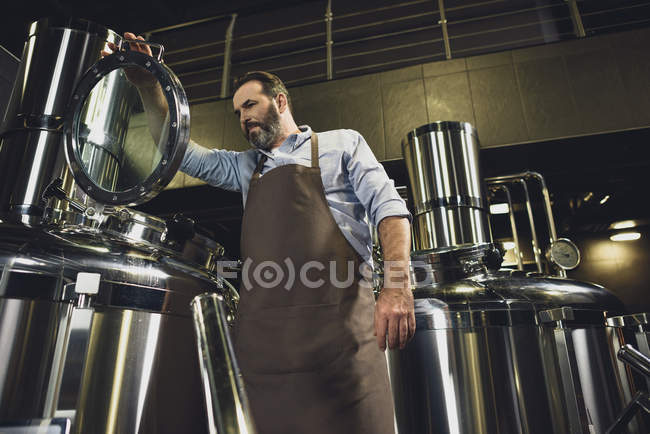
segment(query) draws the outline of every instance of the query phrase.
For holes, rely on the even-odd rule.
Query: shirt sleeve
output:
[[[364,206],[372,224],[377,227],[384,218],[391,216],[407,217],[411,222],[412,218],[404,201],[399,195],[394,185],[394,181],[388,177],[383,166],[377,160],[364,138],[357,131],[353,131],[355,139],[348,150],[347,167],[350,180],[355,193]]]
[[[240,169],[238,163],[241,152],[215,149],[207,149],[190,140],[184,157],[180,167],[180,170],[190,176],[201,179],[210,185],[237,192],[241,191],[241,184]]]

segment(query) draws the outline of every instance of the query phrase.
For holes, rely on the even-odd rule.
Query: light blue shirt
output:
[[[347,240],[366,262],[371,264],[372,242],[369,222],[377,226],[385,217],[396,216],[411,217],[404,202],[395,189],[393,180],[389,179],[383,167],[377,160],[363,137],[357,131],[341,129],[318,133],[319,151],[319,162],[326,200],[336,222]],[[261,152],[269,156],[262,170],[262,176],[273,168],[291,164],[311,166],[311,127],[301,126],[300,133],[291,135],[277,148],[271,151],[253,149],[242,152],[204,148],[191,141],[188,147],[180,169],[189,175],[201,179],[210,185],[242,193],[245,206],[250,181]]]

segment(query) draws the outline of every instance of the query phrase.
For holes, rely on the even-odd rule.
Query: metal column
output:
[[[577,3],[577,0],[566,0],[568,4],[570,12],[575,34],[577,38],[582,38],[586,36],[586,33],[582,21]]]
[[[452,58],[450,45],[450,41],[448,32],[446,16],[444,4],[444,0],[438,0],[440,19],[438,23],[441,25],[445,50],[445,55],[448,60]]]
[[[327,80],[333,80],[333,62],[332,47],[333,43],[332,34],[332,22],[333,16],[331,6],[331,0],[328,0],[326,10],[325,16],[326,30],[326,36],[327,68]]]
[[[222,74],[221,90],[220,97],[225,98],[229,96],[230,86],[230,75],[231,61],[232,49],[233,33],[237,15],[236,13],[231,15],[231,20],[226,31],[225,39],[224,60]]]

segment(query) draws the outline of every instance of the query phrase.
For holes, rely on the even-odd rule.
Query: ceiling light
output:
[[[600,201],[600,205],[604,205],[610,198],[610,195],[605,195]]]
[[[490,207],[490,213],[493,214],[505,214],[509,213],[509,207],[507,203],[499,203],[497,204],[491,204]]]
[[[635,220],[623,220],[625,221],[621,221],[615,222],[610,225],[610,229],[616,229],[614,230],[622,229],[626,229],[631,228],[637,226],[637,224]]]
[[[621,233],[615,234],[611,236],[610,235],[610,240],[615,241],[627,241],[636,240],[640,239],[641,235],[639,232],[623,232]]]

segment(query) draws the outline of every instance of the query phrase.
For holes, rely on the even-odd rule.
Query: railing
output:
[[[499,51],[650,25],[650,0],[457,0],[357,1],[325,0],[304,2],[291,8],[257,13],[222,15],[150,31],[146,37],[166,45],[167,50],[166,61],[181,79],[192,103],[228,97],[232,78],[250,70],[264,70],[278,74],[288,86],[292,86],[382,71],[422,63]]]

